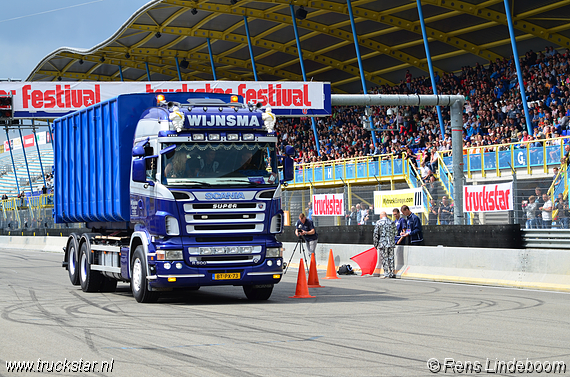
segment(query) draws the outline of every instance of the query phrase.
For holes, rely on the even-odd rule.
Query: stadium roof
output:
[[[183,80],[213,80],[207,42],[210,37],[217,79],[240,81],[254,80],[244,22],[247,18],[259,80],[272,81],[303,81],[301,73],[289,4],[293,4],[296,11],[302,5],[307,12],[305,20],[297,18],[302,51],[308,80],[331,82],[334,92],[359,93],[362,88],[346,1],[336,0],[309,1],[305,0],[152,0],[133,14],[113,36],[89,49],[62,47],[46,56],[29,75],[27,81],[120,81],[120,65],[125,80],[147,81],[146,61],[153,81],[178,80],[175,58],[188,62],[187,68],[181,70]],[[422,0],[423,9],[434,69],[440,73],[460,70],[462,66],[483,63],[512,55],[503,0]],[[421,30],[415,0],[354,0],[352,6],[368,88],[378,85],[400,83],[408,69],[415,76],[428,75]],[[546,45],[565,48],[570,46],[570,0],[517,0],[511,2],[519,52],[544,50]]]

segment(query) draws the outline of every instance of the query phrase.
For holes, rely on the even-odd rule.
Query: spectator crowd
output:
[[[475,152],[494,150],[497,146],[512,143],[530,142],[528,148],[561,144],[560,140],[549,140],[562,136],[562,131],[570,129],[570,49],[559,51],[548,45],[543,52],[528,51],[521,59],[521,65],[532,130],[528,132],[524,109],[521,99],[516,69],[513,58],[497,60],[488,64],[463,67],[460,72],[434,76],[438,93],[464,95],[466,100],[463,115],[463,130],[464,148],[473,147]],[[382,106],[372,106],[370,110],[376,134],[376,145],[370,131],[363,123],[364,106],[333,107],[333,116],[328,118],[318,118],[316,122],[320,152],[317,148],[310,118],[278,119],[277,130],[281,151],[287,144],[296,147],[296,163],[306,163],[378,155],[411,158],[416,164],[423,183],[429,188],[434,185],[438,154],[451,155],[451,126],[449,108],[441,107],[444,129],[442,138],[436,107],[402,106],[396,109]],[[533,219],[527,223],[527,227],[546,227],[557,219],[561,227],[568,228],[568,204],[560,198],[552,198],[552,204],[546,207],[538,205],[544,200],[541,196],[535,209],[526,206],[530,200],[526,200],[523,209]],[[413,77],[408,70],[398,86],[382,86],[371,89],[368,94],[433,94],[431,80],[427,76]],[[443,197],[430,203],[429,224],[453,224],[453,202]],[[373,222],[364,203],[352,207],[346,219],[348,225],[365,225]],[[562,158],[562,163],[567,163],[570,155],[570,146],[566,145],[564,156],[560,156],[558,150],[549,153],[556,153],[555,160]],[[553,209],[558,210],[556,218],[552,219]],[[508,148],[500,146],[499,150]]]
[[[570,128],[570,50],[559,51],[547,46],[544,52],[528,51],[521,60],[521,65],[533,132],[528,133],[523,106],[519,91],[516,69],[513,59],[496,60],[485,66],[478,63],[473,67],[463,67],[458,74],[450,73],[434,76],[439,93],[464,95],[466,99],[463,118],[463,134],[466,147],[488,148],[493,145],[515,142],[547,139],[561,136],[561,131]],[[356,106],[333,107],[333,116],[329,118],[319,118],[316,123],[320,148],[320,156],[317,149],[310,118],[279,119],[277,127],[281,150],[286,145],[293,145],[297,151],[297,163],[304,163],[372,155],[389,154],[399,156],[422,152],[421,158],[429,163],[434,150],[450,154],[451,146],[450,116],[448,107],[441,107],[445,133],[442,139],[436,107],[403,106],[395,110],[376,105],[371,108],[377,143],[373,143],[371,133],[363,125],[364,108]],[[399,85],[374,87],[369,94],[432,94],[431,81],[427,76],[414,77],[408,72]]]

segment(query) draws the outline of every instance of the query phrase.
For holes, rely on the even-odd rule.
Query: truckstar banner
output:
[[[394,208],[400,209],[402,205],[407,205],[413,213],[424,212],[423,194],[421,188],[416,188],[414,189],[408,189],[388,191],[374,191],[374,213],[378,214],[383,211],[387,212],[388,215],[391,215]]]
[[[512,182],[507,183],[487,185],[464,186],[463,207],[465,212],[489,212],[508,211],[514,209],[513,202]]]
[[[344,194],[320,194],[318,195],[313,195],[313,216],[344,216]]]
[[[145,82],[84,82],[8,82],[0,83],[0,95],[13,94],[14,118],[56,118],[117,96],[121,94],[134,93],[143,93],[194,92],[235,94],[243,96],[246,103],[250,101],[260,102],[263,107],[270,106],[275,114],[281,116],[330,116],[331,112],[330,84],[319,82],[271,82],[255,81],[237,82],[233,81]]]

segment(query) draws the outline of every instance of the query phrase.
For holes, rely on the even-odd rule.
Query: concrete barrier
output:
[[[460,248],[436,246],[398,246],[395,252],[395,263],[397,277],[404,279],[417,279],[435,281],[549,290],[570,292],[570,250],[524,249]],[[52,252],[63,252],[62,248],[66,245],[67,237],[40,237],[0,236],[0,248],[16,250],[38,250]],[[358,266],[349,258],[372,247],[372,245],[340,244],[319,243],[316,250],[317,269],[326,270],[330,250],[332,249],[336,265],[349,264],[359,272]],[[291,261],[291,267],[298,267],[302,254],[298,248],[295,252],[296,243],[285,243],[284,261]],[[376,274],[380,273],[381,263],[379,258]],[[311,257],[307,254],[307,260]]]
[[[49,252],[59,252],[63,253],[63,249],[66,245],[67,237],[43,236],[32,237],[22,236],[0,236],[0,249],[29,250],[37,250]]]
[[[523,288],[549,290],[570,292],[570,251],[561,250],[527,249],[460,248],[436,246],[398,246],[395,251],[395,263],[397,277],[404,279],[417,279],[434,281]],[[317,268],[325,271],[329,252],[332,248],[336,267],[348,263],[359,272],[359,266],[349,258],[368,249],[373,245],[335,244],[318,244],[316,252]],[[284,243],[285,249],[284,260],[289,262],[296,243]],[[298,249],[291,260],[291,267],[297,267],[301,255]],[[381,261],[379,257],[375,276],[381,272]]]

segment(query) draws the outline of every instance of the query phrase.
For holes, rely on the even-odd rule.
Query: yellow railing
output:
[[[491,172],[495,172],[497,177],[501,175],[501,170],[511,170],[511,168],[526,168],[528,173],[531,173],[533,167],[542,168],[546,174],[549,166],[559,164],[564,152],[564,143],[570,136],[556,138],[483,146],[468,147],[463,149],[465,162],[464,167],[465,174],[470,179],[475,172],[480,172],[483,177]],[[295,188],[306,188],[314,184],[322,184],[343,185],[347,183],[373,183],[377,180],[391,181],[404,179],[404,161],[399,157],[389,154],[375,156],[366,156],[321,162],[315,162],[300,164],[295,164],[295,180],[289,183]],[[449,158],[451,151],[439,151],[439,164],[444,166],[443,161],[450,163]]]
[[[391,154],[385,154],[374,156],[366,156],[335,160],[295,164],[295,177],[293,181],[288,184],[293,185],[302,185],[306,187],[311,184],[319,183],[324,184],[342,185],[348,182],[350,183],[383,180],[392,180],[396,178],[402,179],[404,173],[403,160]]]
[[[23,209],[27,209],[34,210],[34,209],[51,207],[53,206],[53,194],[47,194],[45,195],[36,196],[28,198],[11,198],[4,200],[0,200],[1,207],[3,212]]]

